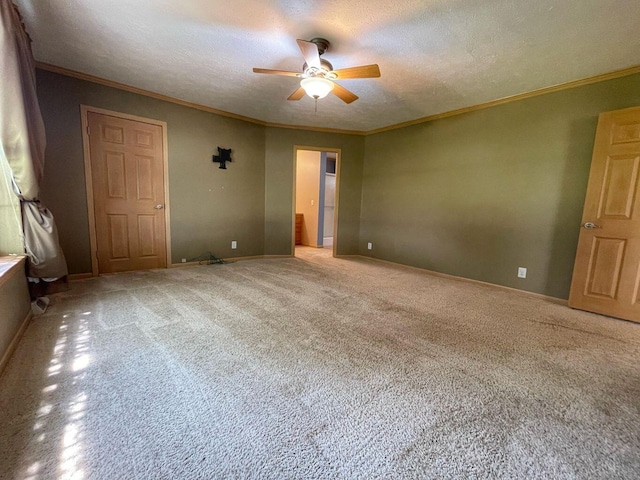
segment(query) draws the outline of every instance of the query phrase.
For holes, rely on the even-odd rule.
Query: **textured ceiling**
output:
[[[370,130],[640,64],[640,0],[217,0],[14,0],[24,17],[37,60],[199,104],[272,123],[356,130]],[[254,74],[251,67],[301,71],[303,60],[295,39],[328,38],[333,45],[324,56],[336,68],[379,63],[382,78],[339,82],[361,98],[348,106],[333,95],[319,101],[316,114],[313,100],[307,97],[295,103],[285,99],[299,86],[296,78]]]

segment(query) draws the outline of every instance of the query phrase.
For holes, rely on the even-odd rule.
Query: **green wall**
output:
[[[68,262],[70,273],[90,273],[91,267],[82,142],[80,108],[82,104],[164,121],[168,123],[169,183],[171,217],[172,259],[175,264],[182,258],[192,258],[210,250],[219,257],[262,255],[264,251],[265,183],[265,127],[229,118],[46,71],[37,70],[39,99],[47,131],[46,165],[41,197],[54,214],[58,224],[61,244]],[[233,163],[224,171],[211,161],[212,154],[217,153],[217,146],[233,149]],[[232,239],[238,242],[237,250],[230,249]]]
[[[291,251],[293,186],[294,170],[294,147],[297,146],[341,149],[339,173],[338,231],[336,245],[336,252],[341,255],[358,254],[360,209],[362,192],[361,188],[364,154],[365,137],[361,136],[269,127],[266,131],[265,176],[266,191],[265,204],[265,255],[289,255]]]
[[[535,97],[470,113],[368,136],[365,140],[365,157],[362,190],[362,213],[360,227],[360,254],[566,299],[570,284],[598,114],[602,112],[640,105],[640,74]],[[520,280],[516,275],[518,266],[528,267],[528,277]],[[373,250],[367,250],[366,242],[373,242]]]
[[[37,70],[38,92],[47,130],[48,145],[42,199],[57,217],[61,242],[72,273],[89,272],[91,268],[79,105],[88,105],[165,121],[168,125],[169,171],[173,263],[209,251],[220,257],[291,254],[294,147],[341,148],[337,253],[360,254],[562,298],[568,295],[598,113],[640,104],[640,74],[536,97],[449,118],[367,136],[350,135],[261,126],[45,71]],[[210,162],[217,146],[233,148],[234,161],[225,172]],[[517,279],[518,266],[528,267],[528,279]],[[238,240],[238,250],[230,250],[230,240]],[[366,247],[367,241],[374,243],[371,252]]]
[[[193,258],[208,250],[223,258],[264,255],[289,255],[291,251],[293,184],[293,154],[295,145],[342,149],[341,177],[338,254],[352,254],[358,251],[364,136],[265,127],[46,71],[37,70],[38,94],[47,132],[46,165],[41,197],[54,214],[59,227],[60,239],[71,273],[91,272],[91,267],[80,110],[82,104],[164,121],[168,124],[169,182],[171,217],[172,262],[177,263],[183,258]],[[218,146],[233,149],[233,161],[225,171],[210,161]],[[229,249],[232,239],[238,242],[237,250]]]

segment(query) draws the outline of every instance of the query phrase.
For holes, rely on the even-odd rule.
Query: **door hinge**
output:
[[[86,132],[89,137],[90,135],[90,127],[88,124],[86,127]]]

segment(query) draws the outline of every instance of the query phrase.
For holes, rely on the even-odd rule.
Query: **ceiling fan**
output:
[[[314,38],[310,41],[296,40],[305,60],[301,73],[288,71],[257,68],[253,68],[253,73],[269,74],[301,78],[300,87],[286,99],[294,101],[300,100],[305,93],[316,100],[323,98],[330,93],[332,93],[348,104],[360,98],[334,81],[361,78],[373,78],[380,77],[380,71],[377,64],[367,65],[334,70],[332,65],[326,60],[319,57],[329,49],[330,42],[322,38]]]

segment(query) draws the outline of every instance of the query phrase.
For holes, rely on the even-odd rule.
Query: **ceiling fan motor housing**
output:
[[[308,76],[324,76],[328,78],[331,71],[332,73],[333,68],[332,64],[328,61],[324,59],[320,59],[321,70],[313,69],[315,68],[310,68],[306,62],[303,64],[302,71]]]
[[[330,46],[330,42],[326,39],[318,37],[311,39],[310,42],[316,44],[318,51],[319,55],[323,55],[329,48]]]

